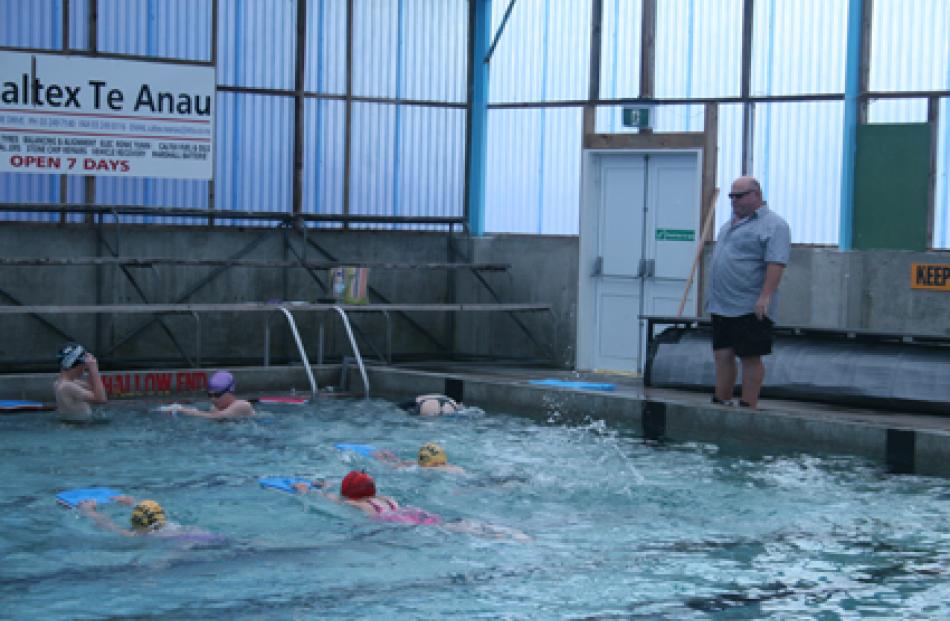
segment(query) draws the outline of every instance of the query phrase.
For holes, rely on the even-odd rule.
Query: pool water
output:
[[[556,414],[541,422],[497,412],[428,419],[409,416],[387,401],[330,400],[307,406],[263,406],[259,420],[228,423],[150,413],[145,404],[110,404],[111,423],[84,428],[62,424],[46,412],[0,417],[0,618],[7,619],[568,619],[950,619],[950,483],[944,479],[889,475],[878,465],[853,457],[758,453],[726,454],[709,444],[655,444],[592,419],[583,425],[561,423]],[[259,487],[259,476],[304,475],[340,479],[351,468],[364,468],[375,477],[379,492],[451,519],[463,519],[523,531],[531,540],[477,536],[433,527],[379,523],[351,507],[334,504],[317,495],[297,496]],[[151,537],[125,537],[99,529],[88,519],[55,503],[54,495],[65,488],[107,486],[162,503],[170,520],[220,535],[222,540],[203,545]],[[466,474],[400,469],[333,447],[338,442],[371,443],[411,460],[427,441],[438,441]],[[101,510],[124,525],[130,509],[113,503]]]

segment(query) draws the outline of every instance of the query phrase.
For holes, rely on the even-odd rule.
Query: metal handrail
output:
[[[356,360],[360,372],[364,387],[364,398],[369,398],[370,391],[368,379],[362,357],[350,326],[348,318],[344,310],[338,305],[333,305],[333,309],[337,311],[340,316],[350,342],[352,350]]]
[[[274,309],[281,311],[287,319],[295,341],[309,381],[311,390],[311,401],[318,395],[318,387],[312,372],[312,370],[295,322],[291,313],[285,307],[281,306]]]

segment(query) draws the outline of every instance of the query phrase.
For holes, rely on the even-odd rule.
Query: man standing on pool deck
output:
[[[58,353],[61,371],[54,385],[54,395],[60,419],[69,422],[89,422],[95,420],[91,404],[107,403],[107,394],[99,373],[97,359],[81,345],[76,343],[67,343]],[[84,371],[88,373],[88,381],[83,378]]]
[[[231,419],[251,416],[255,413],[253,407],[247,400],[237,399],[234,393],[236,385],[233,375],[226,371],[216,371],[208,381],[208,395],[211,400],[212,409],[207,411],[185,406],[180,406],[168,410],[187,415],[215,419]]]
[[[778,303],[777,289],[790,255],[790,229],[785,220],[770,210],[763,200],[760,184],[754,177],[744,176],[733,181],[729,195],[732,205],[732,217],[720,229],[711,260],[708,309],[712,319],[716,384],[713,403],[731,404],[737,373],[736,356],[740,360],[742,368],[742,388],[740,406],[756,408],[765,372],[761,356],[771,354],[773,317]]]

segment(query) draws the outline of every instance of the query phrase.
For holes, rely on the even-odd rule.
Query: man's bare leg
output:
[[[715,392],[715,398],[721,401],[728,401],[732,399],[737,376],[737,368],[734,348],[729,348],[714,350],[715,375],[716,379]]]
[[[765,369],[760,356],[748,356],[740,359],[742,367],[742,401],[746,403],[749,407],[756,408],[765,373]]]

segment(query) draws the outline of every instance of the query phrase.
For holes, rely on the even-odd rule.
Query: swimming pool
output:
[[[950,618],[950,483],[943,479],[889,475],[874,463],[851,457],[767,454],[725,454],[710,444],[655,444],[595,420],[579,426],[496,413],[428,419],[408,416],[387,401],[327,401],[305,406],[266,406],[259,421],[221,423],[149,413],[146,405],[112,404],[110,424],[83,428],[61,424],[49,413],[0,417],[0,556],[0,617],[15,619],[408,619],[453,617],[459,619],[848,619],[865,617],[923,619]],[[379,492],[450,518],[466,518],[525,531],[532,541],[477,537],[432,527],[376,523],[352,508],[260,488],[258,476],[307,474],[339,478],[351,468],[364,468],[376,477]],[[53,495],[65,488],[105,485],[162,503],[171,520],[217,533],[227,540],[198,547],[146,537],[127,538],[97,529],[89,520],[55,504]],[[399,470],[333,446],[339,442],[373,443],[411,459],[426,441],[438,441],[467,473],[456,475],[413,468]],[[129,509],[111,504],[102,510],[125,524]]]

